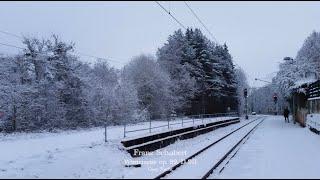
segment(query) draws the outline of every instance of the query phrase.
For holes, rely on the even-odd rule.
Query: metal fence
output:
[[[148,122],[149,124],[147,128],[146,127],[142,128],[134,129],[130,129],[129,130],[130,126],[126,124],[124,124],[123,129],[124,127],[123,134],[124,139],[130,133],[132,133],[142,131],[149,131],[149,133],[151,133],[153,129],[157,129],[167,127],[167,129],[171,129],[169,128],[176,125],[181,125],[181,127],[182,127],[187,124],[191,124],[191,122],[193,126],[194,124],[200,121],[202,125],[206,119],[210,118],[229,117],[234,117],[238,116],[238,112],[231,112],[227,113],[222,113],[208,114],[204,114],[185,116],[175,117],[171,117],[160,119],[149,120]]]

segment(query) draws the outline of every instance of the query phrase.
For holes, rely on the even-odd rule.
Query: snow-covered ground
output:
[[[298,125],[291,124],[284,122],[283,117],[279,116],[273,116],[266,119],[245,144],[243,144],[236,156],[230,160],[229,163],[217,178],[320,178],[320,172],[319,168],[320,162],[320,136],[311,132],[306,128],[302,128]]]
[[[58,133],[19,133],[7,135],[0,134],[0,178],[92,178],[112,178],[135,177],[135,174],[130,174],[130,168],[124,168],[124,160],[134,160],[124,149],[120,142],[123,137],[123,126],[108,127],[108,142],[104,143],[104,128],[93,128],[88,130],[70,131],[66,131]],[[130,129],[136,129],[149,127],[149,122],[129,126]],[[131,134],[131,137],[149,134],[149,131],[141,131]],[[205,119],[203,123],[226,119],[227,117]],[[181,124],[177,123],[178,124],[170,126],[171,129],[181,128]],[[152,122],[153,126],[161,125],[166,122]],[[167,127],[163,127],[152,131],[157,132],[163,130],[167,130]],[[183,125],[185,127],[194,125],[192,122]],[[153,175],[141,171],[141,176],[148,175]],[[201,123],[203,121],[196,121],[195,124]],[[149,156],[149,160],[153,158]],[[180,123],[180,120],[175,121]]]
[[[220,121],[235,117],[213,117],[215,118],[194,119],[194,125],[192,119],[183,118],[183,126],[182,123],[182,119],[171,120],[170,122],[169,130],[167,124],[169,123],[166,121],[152,121],[151,126],[153,129],[149,133],[149,125],[150,127],[149,121],[126,125],[126,131],[133,131],[138,130],[135,132],[126,132],[126,138],[124,138],[124,125],[114,126],[107,126],[107,139],[112,141],[122,139],[129,139],[152,134],[181,128],[188,127],[205,123]],[[59,136],[71,135],[71,137],[76,136],[88,136],[92,138],[95,137],[100,142],[101,138],[104,138],[104,134],[105,130],[101,126],[96,128],[87,129],[81,130],[77,130],[59,131],[56,133],[42,132],[44,133],[16,133],[8,134],[0,133],[0,141],[5,141],[20,140],[24,139],[28,140],[30,139],[34,139]]]
[[[103,144],[103,130],[97,128],[89,131],[73,132],[65,132],[57,134],[49,133],[42,134],[28,135],[30,137],[23,137],[23,134],[11,135],[0,140],[0,178],[36,178],[40,177],[47,178],[66,178],[89,177],[119,177],[120,172],[114,172],[113,169],[116,169],[121,164],[114,160],[119,159],[127,155],[118,149],[119,145],[113,142]],[[104,176],[99,176],[101,172]]]
[[[60,132],[61,133],[46,133],[18,134],[6,136],[0,135],[0,178],[153,178],[158,175],[165,169],[171,167],[176,163],[194,153],[231,131],[249,122],[242,119],[240,123],[234,124],[196,137],[191,139],[181,140],[157,151],[152,154],[136,158],[132,158],[123,148],[120,142],[123,135],[123,127],[109,127],[110,140],[106,143],[104,141],[104,132],[103,128],[95,128],[88,130]],[[319,165],[320,161],[320,155],[318,152],[320,148],[319,136],[300,126],[286,123],[281,116],[270,116],[264,121],[241,148],[234,158],[229,162],[218,178],[272,178],[276,177],[283,178],[287,178],[320,177]],[[124,165],[135,161],[142,163],[140,168],[126,167]],[[202,166],[196,161],[191,161],[196,166]],[[252,119],[260,116],[251,116],[250,119]],[[118,132],[113,134],[112,131]]]

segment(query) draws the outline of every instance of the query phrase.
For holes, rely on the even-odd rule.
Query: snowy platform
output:
[[[300,178],[304,179],[315,178],[320,178],[320,173],[319,169],[320,157],[319,151],[320,147],[320,140],[319,136],[309,131],[309,128],[302,128],[298,125],[291,122],[286,124],[282,116],[269,116],[253,134],[249,140],[242,146],[235,157],[233,158],[219,175],[215,176],[215,178],[235,178],[246,179],[257,178],[255,179],[264,178],[280,178],[293,179]]]
[[[228,122],[235,120],[239,120],[239,118],[234,118],[230,117],[228,118],[214,121],[210,122],[211,121],[204,123],[200,124],[196,124],[193,126],[189,126],[167,130],[162,131],[154,133],[147,135],[141,135],[137,137],[123,139],[121,142],[125,147],[127,147],[139,144],[145,143],[149,141],[151,141],[162,138],[178,134],[196,129],[203,128],[203,127]]]
[[[123,140],[121,143],[125,146],[125,150],[129,152],[133,157],[141,156],[142,155],[136,152],[142,151],[144,152],[153,151],[162,148],[171,144],[175,142],[176,140],[181,139],[185,139],[192,138],[201,134],[203,134],[211,131],[218,128],[241,122],[239,118],[229,118],[231,119],[227,119],[219,121],[212,122],[205,124],[176,129],[163,132],[154,134],[133,139],[132,138],[128,140]]]

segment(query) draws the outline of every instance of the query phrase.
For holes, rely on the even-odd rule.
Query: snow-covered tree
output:
[[[276,86],[270,84],[259,88],[254,88],[250,89],[250,93],[248,99],[248,108],[250,113],[250,111],[254,111],[258,113],[269,114],[273,114],[275,110],[275,105],[272,97],[275,92],[275,90]]]
[[[305,41],[303,45],[298,52],[296,58],[291,61],[284,62],[280,64],[278,72],[276,76],[273,80],[279,87],[279,91],[284,98],[286,99],[290,98],[290,94],[292,89],[300,85],[305,82],[311,82],[320,77],[320,33],[314,31]]]
[[[116,96],[115,103],[115,109],[113,114],[114,118],[118,123],[116,124],[127,122],[131,122],[131,123],[145,119],[143,112],[144,111],[139,109],[139,102],[137,89],[135,87],[132,82],[129,81],[124,79],[120,79],[120,81],[115,90],[115,98]]]
[[[249,89],[249,85],[248,84],[246,75],[243,69],[239,67],[238,66],[235,70],[235,74],[237,85],[237,92],[238,106],[238,110],[241,115],[244,112],[245,108],[245,100],[243,96],[243,92],[245,88]]]
[[[213,60],[214,66],[213,71],[215,71],[215,75],[213,79],[216,83],[214,84],[216,88],[214,90],[215,94],[214,96],[219,100],[214,102],[214,104],[223,104],[223,106],[217,107],[221,113],[221,111],[226,111],[226,109],[230,107],[232,111],[238,108],[237,101],[238,103],[237,92],[237,86],[235,72],[232,57],[229,52],[226,44],[222,45],[216,45],[213,51],[212,51],[214,62]]]
[[[93,65],[93,67],[86,70],[82,68],[83,77],[82,78],[85,84],[85,88],[84,90],[88,100],[89,105],[90,113],[95,125],[100,125],[107,122],[111,123],[111,121],[115,121],[112,115],[113,110],[115,102],[115,97],[114,93],[116,85],[118,80],[117,73],[115,69],[110,67],[107,63],[102,61],[99,61]]]
[[[279,66],[279,70],[276,75],[272,80],[272,84],[263,88],[257,89],[255,92],[256,96],[261,96],[261,98],[268,97],[266,101],[260,101],[254,104],[258,107],[262,107],[258,110],[265,111],[263,107],[270,107],[270,102],[271,104],[273,94],[277,92],[278,100],[277,107],[280,112],[285,106],[289,106],[288,102],[289,103],[292,97],[291,96],[292,90],[296,88],[305,83],[309,83],[313,82],[317,79],[319,79],[320,65],[320,32],[312,32],[310,36],[306,38],[306,39],[299,51],[294,59],[282,62]]]
[[[141,56],[134,57],[129,64],[124,67],[122,74],[123,78],[127,80],[133,84],[137,91],[137,94],[139,99],[140,109],[146,109],[149,113],[151,118],[158,118],[167,116],[174,111],[176,104],[176,99],[173,94],[172,88],[171,87],[172,83],[169,74],[165,71],[164,71],[156,61],[154,57],[146,55],[139,55]]]
[[[169,36],[168,41],[165,45],[158,49],[157,56],[157,60],[162,68],[169,73],[172,84],[172,89],[174,94],[177,98],[178,102],[177,103],[177,112],[183,114],[185,111],[185,109],[190,107],[191,100],[194,96],[197,90],[196,85],[195,77],[191,77],[190,70],[191,66],[190,61],[194,55],[193,49],[188,46],[187,41],[181,30],[179,30],[174,32],[174,34]]]
[[[311,34],[305,41],[303,45],[299,51],[298,52],[296,58],[295,58],[297,62],[300,62],[299,67],[303,73],[299,75],[307,79],[308,77],[313,75],[314,73],[316,76],[316,78],[320,78],[320,32],[315,32],[315,31],[311,33]]]
[[[16,120],[16,109],[17,103],[16,105],[17,90],[17,86],[20,80],[20,78],[17,74],[17,68],[13,58],[11,57],[5,56],[1,56],[0,59],[0,111],[4,113],[4,115],[1,119],[0,130],[11,130],[15,124]]]
[[[64,43],[56,36],[52,36],[52,39],[46,40],[40,40],[33,38],[25,38],[23,42],[27,48],[23,52],[16,56],[10,57],[10,65],[2,66],[10,73],[12,82],[9,83],[12,93],[8,93],[10,98],[11,110],[8,114],[9,119],[11,119],[13,130],[38,130],[59,127],[69,128],[87,125],[85,112],[86,108],[85,106],[86,102],[82,93],[82,83],[74,71],[75,67],[76,57],[72,56],[69,51],[73,49],[73,45]],[[1,83],[6,81],[1,78]]]
[[[112,124],[118,124],[140,119],[165,117],[175,113],[182,114],[189,114],[223,112],[229,107],[236,109],[236,82],[232,60],[226,45],[219,45],[212,42],[202,34],[200,30],[188,28],[184,34],[180,29],[169,37],[167,42],[157,51],[157,61],[153,56],[141,55],[136,57],[120,71],[110,67],[106,62],[99,61],[92,65],[80,62],[78,57],[72,54],[75,47],[74,43],[64,43],[58,36],[54,35],[49,39],[25,38],[23,42],[26,47],[24,51],[14,56],[7,57],[1,56],[0,73],[0,110],[6,113],[5,119],[6,127],[12,126],[11,129],[22,130],[36,130],[60,128],[71,128],[97,126],[107,123]]]
[[[88,99],[89,107],[90,112],[88,112],[91,117],[93,125],[101,125],[105,123],[110,124],[120,124],[126,122],[134,121],[138,113],[139,115],[138,107],[138,103],[137,92],[133,85],[130,82],[120,78],[118,70],[109,66],[107,62],[100,60],[95,63],[92,68],[87,65],[85,65],[80,69],[79,73],[81,77],[85,84],[85,89],[86,99]]]
[[[233,65],[231,56],[226,45],[221,46],[212,42],[202,34],[201,30],[188,28],[184,34],[179,30],[170,35],[167,42],[158,50],[158,60],[162,67],[169,72],[170,76],[177,88],[192,87],[193,91],[186,92],[185,94],[190,95],[180,98],[192,106],[188,109],[185,106],[181,112],[188,114],[211,113],[218,112],[225,112],[228,108],[237,109],[236,84]],[[184,82],[188,82],[193,79],[196,83],[185,84]],[[176,95],[179,96],[181,91],[177,91]],[[187,75],[181,76],[179,73],[181,72]]]

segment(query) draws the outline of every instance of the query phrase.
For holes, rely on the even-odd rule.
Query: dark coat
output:
[[[289,111],[286,107],[286,109],[284,109],[284,113],[283,113],[285,117],[288,117],[289,115]]]

